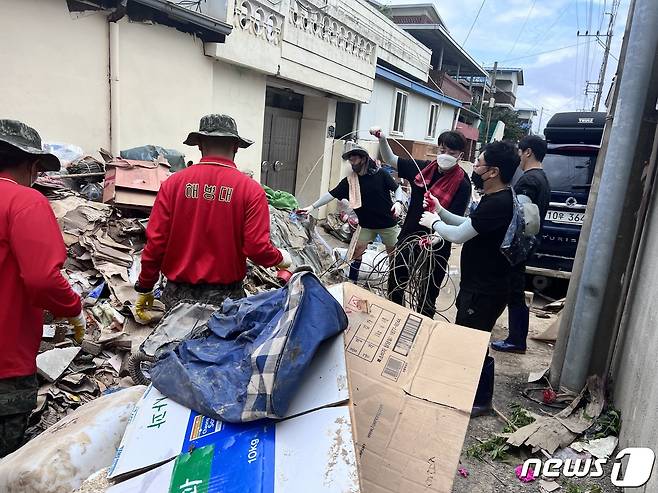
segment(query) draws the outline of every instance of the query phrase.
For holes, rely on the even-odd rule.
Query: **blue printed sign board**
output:
[[[323,408],[294,418],[278,422],[268,421],[240,424],[223,423],[200,415],[163,396],[153,386],[149,388],[133,413],[110,473],[109,478],[120,478],[142,471],[147,472],[119,483],[109,489],[107,493],[150,492],[246,493],[359,492],[359,484],[349,408],[345,406]]]

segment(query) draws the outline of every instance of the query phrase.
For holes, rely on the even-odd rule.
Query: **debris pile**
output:
[[[140,256],[146,241],[145,231],[148,220],[146,213],[131,211],[89,200],[69,190],[49,188],[47,195],[59,224],[68,250],[68,256],[62,273],[84,300],[88,324],[85,338],[80,346],[75,344],[71,327],[65,322],[55,321],[46,315],[43,338],[37,362],[41,385],[38,395],[38,405],[31,417],[27,437],[31,439],[81,405],[117,388],[134,385],[129,370],[130,355],[138,352],[141,344],[153,330],[153,326],[144,326],[136,322],[131,310],[137,298],[133,287],[140,270]],[[307,265],[319,273],[330,265],[331,259],[328,247],[315,231],[313,218],[303,218],[271,207],[271,233],[273,244],[289,251],[296,266]],[[249,295],[281,287],[275,272],[250,263],[245,288]],[[160,312],[154,323],[162,318],[165,309],[161,306],[154,308]]]

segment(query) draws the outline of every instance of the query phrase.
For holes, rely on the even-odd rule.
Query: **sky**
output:
[[[534,122],[534,132],[541,131],[552,115],[558,112],[591,109],[594,95],[584,96],[586,81],[597,82],[604,50],[595,37],[578,37],[577,32],[584,34],[586,30],[606,32],[610,16],[603,13],[610,11],[613,0],[486,0],[468,39],[467,35],[484,0],[382,0],[381,3],[391,5],[433,2],[452,36],[473,58],[484,66],[492,66],[496,60],[503,67],[518,67],[524,70],[525,85],[518,90],[516,107],[535,107],[538,112]],[[630,0],[621,0],[615,26],[603,97],[607,95],[613,75],[616,71]],[[542,129],[538,129],[540,112],[544,108],[541,125]],[[603,103],[600,110],[605,111]]]

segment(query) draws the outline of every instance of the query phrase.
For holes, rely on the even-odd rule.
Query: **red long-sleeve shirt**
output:
[[[230,284],[243,280],[246,274],[246,258],[266,268],[282,263],[282,256],[278,249],[271,244],[269,208],[264,191],[257,182],[238,170],[233,162],[223,158],[209,156],[203,158],[199,163],[172,175],[162,184],[150,216],[146,233],[147,241],[141,260],[142,269],[139,278],[139,286],[144,289],[151,289],[157,281],[161,271],[168,280],[182,283],[199,284]]]
[[[44,308],[57,317],[74,317],[81,312],[81,301],[60,272],[67,255],[60,230],[48,201],[36,190],[17,184],[6,175],[0,174],[0,378],[27,376],[36,372],[36,357],[42,336]]]

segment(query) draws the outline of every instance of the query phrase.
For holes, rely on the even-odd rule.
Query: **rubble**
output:
[[[47,187],[46,194],[60,226],[69,253],[62,273],[84,300],[88,323],[87,332],[81,346],[74,345],[69,324],[46,317],[38,359],[43,382],[39,390],[37,407],[31,415],[26,436],[32,439],[83,404],[117,388],[135,385],[129,376],[129,355],[140,353],[140,346],[153,330],[155,323],[165,314],[162,304],[156,307],[159,316],[149,325],[141,325],[134,320],[133,307],[137,296],[133,287],[140,270],[140,256],[146,241],[145,234],[148,217],[144,211],[133,211],[110,205],[91,201],[64,187]],[[272,243],[290,252],[295,265],[308,265],[319,273],[331,265],[330,249],[315,231],[315,220],[270,207]],[[281,283],[273,269],[266,269],[249,262],[245,288],[249,295],[281,287]]]
[[[38,355],[36,360],[38,373],[52,383],[61,376],[81,350],[80,348],[74,347],[60,349],[56,348],[44,352]]]

